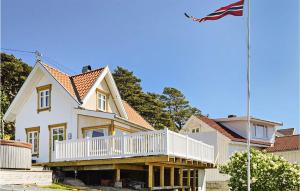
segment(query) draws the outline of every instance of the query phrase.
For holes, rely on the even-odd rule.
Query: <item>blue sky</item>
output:
[[[68,73],[80,72],[82,66],[90,64],[94,69],[108,64],[111,69],[121,66],[133,70],[136,75],[142,79],[142,85],[145,91],[161,93],[164,86],[170,86],[180,89],[191,103],[212,117],[223,117],[229,114],[245,115],[246,107],[246,18],[229,16],[217,21],[198,24],[186,19],[182,13],[186,12],[199,17],[204,16],[222,6],[237,0],[188,0],[184,1],[172,0],[113,0],[75,1],[67,0],[37,1],[1,0],[1,47],[25,50],[39,50],[45,56],[44,61],[54,66],[59,65],[62,70]],[[252,48],[251,89],[251,114],[256,117],[283,122],[285,127],[299,128],[299,6],[297,0],[252,0],[251,44]],[[25,53],[13,53],[18,57],[33,66],[35,56]]]

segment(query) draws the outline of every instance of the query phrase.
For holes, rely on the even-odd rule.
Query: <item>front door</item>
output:
[[[50,141],[51,139],[50,148],[50,153],[52,157],[56,155],[53,155],[54,152],[56,148],[55,147],[55,142],[57,141],[61,141],[65,139],[65,126],[55,126],[57,127],[52,127],[50,130]],[[53,161],[53,160],[50,156],[51,161]]]

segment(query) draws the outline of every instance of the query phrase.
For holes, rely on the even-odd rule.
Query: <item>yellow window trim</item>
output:
[[[51,111],[51,96],[52,84],[47,84],[49,85],[40,86],[36,88],[37,92],[37,113],[44,111]],[[44,91],[42,90],[49,90],[49,107],[45,108],[40,108],[40,91]]]
[[[51,129],[53,128],[62,127],[64,128],[64,140],[66,140],[66,133],[67,127],[67,123],[60,123],[56,124],[48,125],[49,135],[49,161],[51,161],[52,141],[52,133]]]
[[[40,132],[40,127],[38,126],[36,127],[25,128],[26,133],[34,131],[36,131]]]
[[[25,128],[26,136],[26,142],[30,142],[29,141],[28,137],[29,139],[28,133],[34,132],[38,132],[37,147],[38,147],[37,149],[38,151],[36,153],[32,153],[32,156],[40,157],[39,156],[39,144],[40,140],[39,142],[40,136],[40,127],[38,126],[36,127]]]
[[[107,92],[98,88],[96,88],[96,111],[101,111],[103,110],[99,110],[98,107],[98,93],[102,94],[106,96],[106,99],[105,112],[108,110],[108,106],[109,94],[110,96],[109,92]]]

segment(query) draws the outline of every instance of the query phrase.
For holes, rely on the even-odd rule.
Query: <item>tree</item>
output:
[[[117,67],[112,73],[115,81],[117,85],[119,91],[122,98],[123,99],[129,103],[134,109],[138,108],[142,101],[141,98],[143,95],[141,84],[141,80],[134,75],[133,72],[131,72],[126,69],[121,67]]]
[[[16,58],[12,55],[4,54],[6,53],[1,53],[1,72],[0,76],[1,80],[1,87],[0,91],[1,101],[1,110],[0,114],[1,120],[1,130],[3,125],[4,127],[4,131],[7,136],[8,134],[7,138],[12,139],[14,138],[14,124],[12,123],[3,122],[2,118],[4,114],[13,100],[19,90],[28,76],[32,69],[32,67],[28,65],[21,60]]]
[[[121,67],[117,67],[113,72],[114,79],[116,83],[120,93],[122,99],[126,101],[146,119],[153,127],[157,129],[161,129],[167,127],[172,128],[174,126],[170,117],[164,110],[164,103],[159,99],[160,95],[152,93],[146,93],[142,91],[141,80],[137,77],[131,72],[126,69]]]
[[[283,158],[272,154],[268,154],[251,148],[251,191],[293,191],[300,187],[300,165],[296,164],[292,164]],[[232,191],[240,191],[247,190],[247,152],[246,151],[242,152],[238,152],[233,155],[228,163],[220,167],[221,173],[225,173],[230,175],[229,187],[230,187]]]
[[[178,130],[180,130],[191,115],[196,114],[201,114],[201,111],[198,109],[190,106],[188,101],[186,99],[182,92],[174,88],[170,87],[165,87],[163,91],[163,96],[162,94],[161,99],[165,104],[166,110],[170,115]]]

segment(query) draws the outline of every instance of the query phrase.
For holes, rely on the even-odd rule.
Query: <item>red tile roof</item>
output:
[[[273,146],[266,149],[267,152],[274,152],[287,151],[296,150],[300,150],[300,134],[296,135],[286,136],[281,137],[277,137],[275,138],[275,142]]]
[[[71,80],[69,75],[62,72],[58,70],[57,69],[45,64],[43,64],[43,65],[56,80],[72,95],[70,96],[73,96],[77,101],[76,97],[75,92],[73,88]]]
[[[123,101],[123,104],[125,109],[128,116],[128,120],[134,123],[142,126],[148,128],[146,129],[154,130],[154,129],[140,114],[125,101]]]
[[[79,74],[71,76],[62,72],[57,69],[50,66],[46,64],[42,64],[56,80],[77,100],[81,102],[87,93],[91,88],[94,84],[101,73],[103,72],[104,68],[100,68],[89,72]],[[126,112],[128,116],[128,120],[131,122],[144,127],[148,129],[153,130],[153,128],[135,109],[130,106],[127,102],[123,101],[123,104]]]
[[[72,81],[74,84],[75,88],[78,93],[78,95],[81,101],[82,101],[85,96],[87,93],[89,91],[96,81],[98,77],[102,72],[104,68],[101,68],[88,72],[76,75],[70,77]]]
[[[214,120],[207,117],[198,115],[199,116],[195,116],[212,128],[216,130],[231,140],[237,142],[248,142],[246,141],[248,140],[243,137],[234,132],[223,125],[221,123],[217,122]],[[270,146],[271,144],[267,142],[251,140],[252,145],[253,144],[257,144],[265,146]]]

